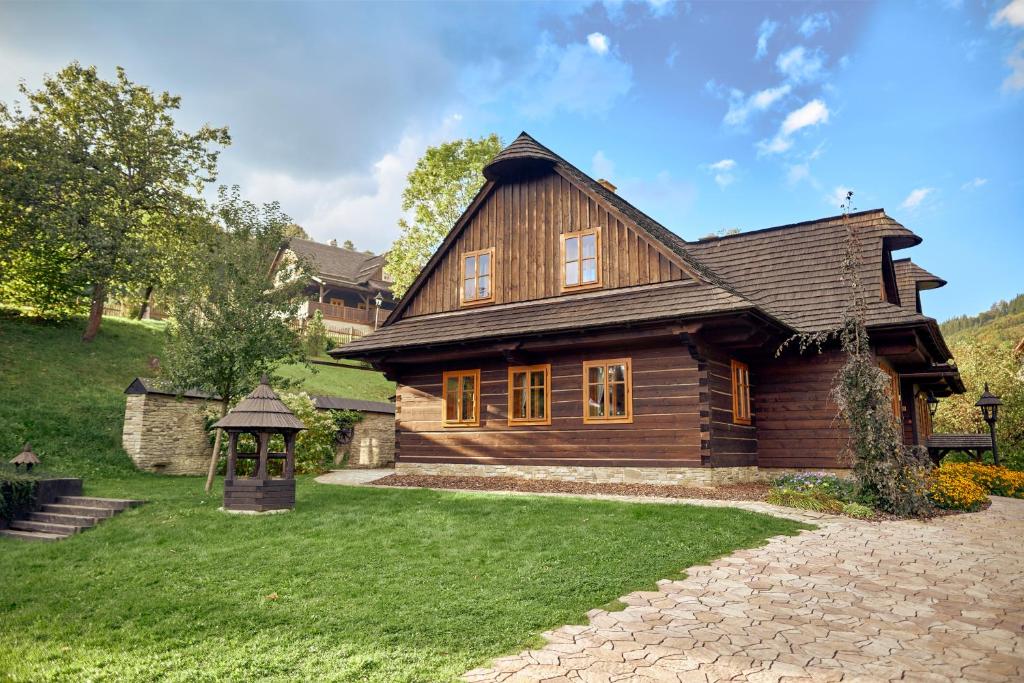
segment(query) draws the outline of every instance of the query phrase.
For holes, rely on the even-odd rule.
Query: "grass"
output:
[[[320,394],[387,402],[395,393],[395,384],[385,379],[381,373],[350,368],[315,365],[308,367],[301,365],[281,367],[277,373],[289,379],[298,380],[303,390],[313,395]]]
[[[78,343],[78,327],[0,320],[0,453],[14,453],[28,436],[48,469],[86,477],[86,494],[144,498],[149,502],[70,539],[52,545],[0,540],[0,680],[249,680],[448,681],[491,658],[537,644],[539,633],[563,623],[584,623],[586,611],[634,590],[653,588],[656,579],[678,577],[681,569],[804,527],[791,521],[729,509],[565,499],[324,486],[300,477],[296,511],[268,517],[235,517],[218,512],[220,487],[205,496],[200,479],[137,473],[119,447],[124,388],[133,376],[145,372],[147,355],[159,353],[159,333],[147,323],[106,324],[93,346]]]

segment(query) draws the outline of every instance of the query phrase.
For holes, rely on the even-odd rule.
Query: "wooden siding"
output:
[[[752,394],[757,430],[758,464],[762,467],[827,468],[846,467],[843,456],[847,443],[847,431],[842,420],[838,418],[838,409],[831,397],[833,379],[846,358],[839,350],[818,353],[810,352],[797,356],[788,355],[782,358],[766,360],[751,367],[753,389]]]
[[[733,417],[733,403],[730,355],[713,347],[701,346],[699,352],[706,370],[707,384],[707,407],[710,441],[706,450],[712,466],[749,466],[758,464],[758,439],[756,418],[757,402],[757,379],[751,369],[751,424],[735,424]]]
[[[533,300],[562,295],[560,235],[594,227],[600,227],[600,280],[604,290],[690,278],[664,253],[664,247],[657,247],[633,227],[616,218],[605,207],[556,172],[549,172],[544,175],[498,184],[469,218],[462,232],[443,256],[408,305],[404,316],[422,315],[459,309],[461,261],[463,253],[494,247],[495,251],[493,267],[495,304]]]
[[[700,379],[697,363],[685,345],[677,344],[643,348],[630,347],[555,354],[537,361],[551,362],[551,425],[508,426],[508,363],[495,359],[475,364],[417,366],[398,377],[396,428],[401,462],[424,462],[557,465],[701,466]],[[583,361],[627,357],[632,358],[633,422],[628,424],[583,424]],[[480,427],[448,429],[441,426],[441,379],[443,370],[481,368]]]

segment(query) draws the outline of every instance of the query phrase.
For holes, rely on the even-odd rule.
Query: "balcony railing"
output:
[[[365,309],[360,309],[343,305],[309,301],[308,314],[311,317],[317,310],[321,311],[322,316],[326,319],[348,322],[373,325],[373,311]]]

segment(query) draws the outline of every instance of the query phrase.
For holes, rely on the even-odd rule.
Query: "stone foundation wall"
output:
[[[393,414],[379,413],[364,413],[364,419],[355,425],[352,439],[350,443],[339,446],[335,464],[340,464],[345,454],[348,453],[348,468],[375,468],[388,466],[395,461],[395,418]]]
[[[660,468],[636,467],[543,466],[423,463],[397,462],[395,474],[418,475],[503,477],[529,479],[547,479],[595,483],[622,483],[668,485],[711,486],[769,481],[783,474],[807,470],[785,470],[780,468],[736,467],[678,467]],[[834,469],[825,472],[841,476],[850,476],[850,470]]]
[[[157,394],[129,394],[127,400],[122,439],[123,446],[139,469],[169,474],[196,475],[205,474],[208,467],[211,448],[204,427],[202,415],[206,401],[200,399],[178,398]]]

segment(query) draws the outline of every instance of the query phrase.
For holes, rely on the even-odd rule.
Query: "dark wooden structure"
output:
[[[38,456],[32,451],[30,443],[26,442],[23,447],[22,451],[8,462],[14,465],[17,471],[21,465],[26,465],[26,472],[31,472],[34,466],[40,463]]]
[[[982,455],[985,451],[991,451],[993,442],[990,435],[977,433],[949,433],[945,434],[933,434],[928,437],[925,444],[928,450],[930,457],[935,464],[939,463],[945,455],[954,452],[962,452],[972,454],[975,461],[981,461]]]
[[[271,388],[267,376],[262,376],[260,385],[214,426],[224,429],[228,434],[228,457],[224,487],[224,508],[228,510],[261,512],[292,509],[295,503],[294,461],[296,436],[304,428],[304,424],[292,414]],[[256,443],[256,452],[241,454],[238,450],[239,437],[244,434],[252,435]],[[255,460],[252,476],[238,476],[237,471],[238,460]],[[284,442],[284,452],[270,452],[270,440],[275,435],[280,435]],[[283,460],[280,477],[270,476],[268,463],[273,460]]]
[[[878,209],[698,241],[685,241],[620,197],[610,183],[594,180],[524,132],[484,168],[486,183],[379,331],[331,352],[334,357],[367,360],[398,383],[396,420],[398,464],[501,466],[679,468],[842,468],[846,434],[830,396],[833,378],[844,358],[836,346],[802,354],[790,346],[779,356],[780,343],[795,334],[836,329],[841,322],[849,291],[840,274],[849,230],[854,232],[861,252],[863,284],[879,294],[868,304],[868,325],[877,361],[892,379],[894,410],[903,423],[907,444],[923,444],[932,430],[925,397],[964,391],[936,321],[921,313],[919,292],[945,283],[906,259],[894,260],[891,252],[919,244],[920,238]]]

